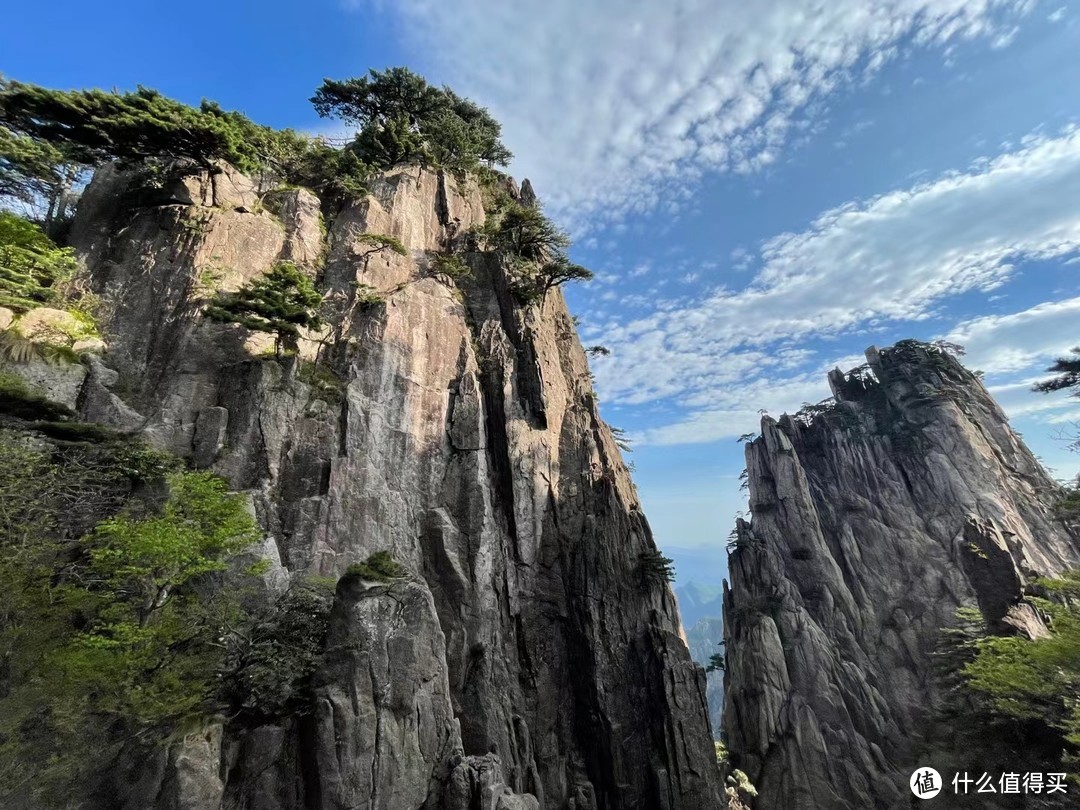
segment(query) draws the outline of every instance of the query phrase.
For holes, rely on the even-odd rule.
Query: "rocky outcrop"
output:
[[[725,595],[726,678],[725,732],[734,765],[745,771],[760,791],[758,807],[851,808],[907,806],[913,751],[934,730],[928,726],[939,699],[930,656],[960,606],[978,607],[997,632],[1042,633],[1041,618],[1024,600],[1026,586],[1039,574],[1056,574],[1080,562],[1080,542],[1054,519],[1051,507],[1061,492],[1016,435],[981,383],[948,354],[926,345],[905,342],[887,350],[868,349],[869,366],[848,374],[830,373],[835,402],[796,417],[763,418],[761,433],[746,449],[752,523],[740,522],[730,561],[731,584]]]
[[[643,577],[640,559],[656,547],[611,432],[598,416],[585,357],[559,290],[528,306],[515,298],[499,255],[461,252],[472,273],[456,282],[429,271],[433,254],[469,245],[462,235],[484,220],[481,193],[475,182],[416,167],[400,168],[373,183],[370,195],[327,217],[310,193],[293,189],[261,190],[241,177],[183,170],[179,179],[148,190],[139,171],[100,170],[83,197],[72,236],[93,288],[103,299],[107,373],[92,371],[93,391],[79,398],[83,418],[137,428],[154,442],[217,472],[250,496],[273,558],[290,574],[341,577],[349,566],[383,550],[408,569],[407,580],[386,586],[345,579],[339,587],[325,665],[317,678],[312,717],[253,729],[223,728],[220,744],[193,745],[183,756],[203,758],[201,773],[220,774],[222,799],[198,807],[301,808],[534,808],[588,810],[713,808],[721,793],[705,706],[705,680],[680,637],[677,607],[668,587]],[[237,288],[285,258],[313,276],[329,314],[326,330],[301,337],[298,357],[277,361],[244,330],[202,318],[212,293]],[[173,751],[144,797],[180,783]],[[404,257],[367,237],[392,236],[406,248]]]
[[[687,642],[693,659],[706,668],[707,676],[706,696],[709,709],[711,727],[717,741],[721,738],[724,695],[722,670],[708,670],[712,657],[723,652],[723,623],[721,618],[711,618],[705,617],[698,620],[686,633]]]

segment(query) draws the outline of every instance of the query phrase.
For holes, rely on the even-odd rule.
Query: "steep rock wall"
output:
[[[128,775],[129,807],[167,793],[175,807],[335,807],[412,808],[431,779],[451,788],[431,787],[425,807],[454,806],[469,785],[503,807],[711,809],[718,794],[702,671],[689,660],[672,592],[641,577],[639,555],[656,547],[611,433],[597,413],[585,357],[558,289],[531,307],[517,303],[498,255],[465,253],[473,277],[453,282],[434,273],[430,258],[484,218],[477,184],[415,167],[392,171],[323,227],[317,198],[303,190],[264,191],[226,167],[214,175],[193,170],[152,186],[138,171],[101,170],[87,191],[72,233],[93,289],[104,301],[108,348],[102,373],[89,375],[79,399],[84,417],[142,432],[159,444],[218,472],[249,495],[267,538],[262,551],[274,564],[272,583],[300,573],[340,577],[349,565],[386,550],[411,571],[405,596],[354,583],[338,593],[333,628],[367,652],[327,660],[313,720],[252,729],[213,726],[166,751],[154,774]],[[335,313],[325,331],[301,339],[299,360],[257,358],[268,341],[201,317],[212,291],[235,289],[285,257],[311,274]],[[304,378],[304,362],[316,358],[342,382],[329,393]],[[406,247],[407,256],[376,248],[365,234],[393,235]],[[396,695],[398,682],[423,684],[423,699]],[[384,303],[364,303],[363,284],[377,291]]]
[[[830,373],[836,407],[808,418],[763,418],[761,433],[746,449],[752,523],[739,522],[725,599],[726,676],[725,733],[733,760],[759,787],[761,808],[851,808],[907,806],[912,753],[929,732],[928,721],[939,699],[930,662],[942,628],[953,625],[958,606],[978,607],[998,632],[1039,633],[1041,619],[1023,599],[1025,586],[1037,576],[1057,574],[1080,561],[1080,542],[1053,518],[1051,506],[1061,492],[1008,425],[1006,417],[978,380],[948,354],[909,342],[887,350],[867,350],[870,373]]]

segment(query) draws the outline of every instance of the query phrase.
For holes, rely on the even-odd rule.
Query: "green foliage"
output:
[[[724,653],[716,653],[711,655],[707,666],[705,668],[707,674],[715,671],[725,671],[726,667],[726,659]]]
[[[541,262],[561,254],[570,244],[569,237],[550,221],[538,207],[512,202],[497,216],[488,216],[482,228],[482,234],[487,237],[494,248],[530,261]]]
[[[69,161],[92,166],[112,159],[137,160],[148,158],[188,158],[206,166],[216,159],[225,160],[242,171],[253,172],[279,159],[289,159],[292,150],[299,150],[304,139],[294,133],[283,135],[256,124],[239,113],[223,111],[215,102],[204,101],[198,109],[170,99],[154,90],[142,87],[133,92],[123,93],[94,90],[59,91],[13,81],[0,81],[0,121],[12,134],[50,145]]]
[[[497,215],[514,202],[509,190],[512,179],[504,173],[488,167],[481,166],[476,169],[475,174],[480,189],[484,212],[489,216]]]
[[[380,551],[370,556],[364,562],[352,564],[347,568],[346,573],[366,580],[384,582],[403,577],[406,573],[406,569],[394,560],[388,551]]]
[[[309,188],[317,193],[325,203],[341,205],[351,199],[362,197],[368,193],[368,183],[375,173],[375,168],[361,158],[354,143],[341,148],[336,148],[319,139],[304,140],[302,148],[298,149],[291,159],[282,162],[278,169],[278,173],[286,183]]]
[[[472,277],[472,270],[459,256],[444,254],[435,254],[431,260],[431,267],[433,272],[438,275],[444,276],[455,281]]]
[[[139,441],[127,440],[113,451],[111,460],[113,471],[128,478],[134,482],[144,482],[165,481],[170,475],[180,472],[183,467],[182,460],[170,453],[156,449]]]
[[[638,562],[638,569],[642,577],[648,584],[657,585],[673,582],[675,576],[674,563],[672,559],[665,556],[657,549],[639,553]]]
[[[254,280],[235,293],[221,293],[216,296],[205,312],[209,318],[223,322],[240,324],[246,328],[275,335],[275,354],[280,355],[282,348],[294,349],[301,328],[318,328],[323,324],[316,312],[322,298],[315,289],[311,279],[290,262],[279,262],[264,276]]]
[[[302,359],[299,364],[298,379],[314,388],[315,395],[332,404],[339,404],[343,401],[345,394],[345,381],[331,368],[324,364],[318,364]]]
[[[724,743],[718,740],[714,742],[715,756],[718,765],[725,765],[728,761],[728,751]]]
[[[0,126],[0,198],[7,198],[26,205],[31,204],[42,198],[50,200],[50,214],[60,214],[59,208],[63,196],[70,188],[78,173],[78,167],[68,162],[61,151],[49,143],[12,132],[4,126]]]
[[[594,277],[591,271],[570,261],[565,253],[570,243],[569,237],[547,218],[537,206],[511,201],[495,213],[489,212],[479,233],[491,247],[510,256],[512,287],[519,300],[527,304],[542,300],[550,289],[568,282],[589,280]]]
[[[134,92],[122,93],[96,90],[62,91],[11,81],[0,81],[0,194],[27,202],[40,195],[50,198],[50,217],[63,213],[63,197],[82,169],[115,159],[126,161],[187,158],[208,169],[219,159],[246,173],[271,171],[287,183],[309,187],[328,201],[339,202],[364,194],[373,168],[361,159],[355,148],[336,149],[325,142],[290,130],[275,130],[255,123],[238,112],[223,110],[217,103],[204,100],[198,109],[170,99],[153,90],[141,87]]]
[[[624,452],[633,452],[632,442],[626,434],[625,430],[617,427],[611,427],[610,429],[617,447]]]
[[[1036,584],[1049,598],[1028,600],[1049,620],[1050,636],[1030,641],[1027,637],[991,635],[977,609],[958,610],[956,627],[943,631],[945,642],[936,657],[947,696],[940,727],[951,730],[954,737],[944,742],[963,766],[970,759],[984,768],[997,764],[1013,770],[1037,770],[1047,772],[1069,772],[1072,780],[1080,783],[1080,591],[1080,572],[1071,572],[1059,579],[1042,579]]]
[[[595,345],[585,349],[586,354],[592,357],[603,356],[609,356],[611,353],[610,349],[602,345]]]
[[[1072,356],[1059,358],[1046,371],[1055,374],[1055,376],[1036,384],[1032,390],[1045,393],[1074,388],[1080,388],[1080,346],[1071,349]],[[1073,394],[1080,397],[1080,389]]]
[[[431,161],[423,136],[412,128],[407,118],[396,116],[380,124],[368,124],[358,134],[354,144],[355,151],[364,161],[381,168],[388,168],[404,163],[417,162],[425,164]]]
[[[1080,703],[1076,703],[1080,695],[1080,609],[1047,602],[1041,605],[1053,618],[1053,632],[1051,637],[1034,641],[1017,637],[983,637],[975,642],[975,658],[964,667],[963,674],[969,687],[987,698],[998,713],[1020,720],[1037,720],[1066,733],[1080,731]],[[1080,575],[1074,574],[1068,579],[1055,584],[1062,590],[1070,589],[1075,593],[1080,586]],[[1080,745],[1080,737],[1066,738],[1072,746]]]
[[[385,303],[385,297],[373,287],[369,285],[360,283],[356,284],[353,299],[353,303],[360,309],[369,309]]]
[[[234,710],[255,722],[263,722],[288,715],[306,714],[309,708],[305,686],[321,660],[334,590],[324,583],[310,579],[295,582],[264,611],[229,638],[229,647],[222,678],[223,694]]]
[[[804,402],[800,408],[793,417],[796,422],[804,427],[808,427],[818,419],[834,411],[836,407],[836,403],[834,399],[830,398],[818,403],[814,403]]]
[[[222,637],[241,616],[236,588],[206,587],[209,577],[221,576],[232,554],[259,536],[241,498],[226,492],[224,482],[208,473],[165,472],[175,466],[162,454],[134,444],[69,451],[11,431],[0,434],[0,522],[18,530],[0,532],[0,800],[9,805],[14,797],[44,806],[64,806],[73,791],[85,795],[124,746],[161,740],[182,721],[216,707],[224,653]],[[121,480],[167,475],[165,490],[151,486],[117,513],[126,491]],[[90,502],[98,520],[91,532],[70,539],[72,509]]]
[[[0,304],[21,313],[56,299],[58,283],[70,277],[75,269],[74,252],[69,248],[60,248],[44,234],[40,227],[10,212],[0,211]]]
[[[730,789],[736,790],[736,795],[740,793],[752,797],[757,797],[757,791],[754,785],[750,781],[748,776],[742,770],[734,769],[727,778],[727,783]]]
[[[408,256],[409,252],[402,242],[396,238],[388,235],[370,233],[360,234],[356,241],[361,244],[366,244],[371,246],[370,250],[366,251],[364,255],[370,255],[384,250],[388,250],[400,256]]]
[[[593,272],[582,266],[569,261],[565,256],[558,256],[554,260],[541,265],[537,277],[541,290],[541,296],[548,290],[568,282],[581,281],[588,281],[594,278]]]
[[[89,569],[105,585],[133,600],[139,625],[144,627],[153,613],[165,607],[183,585],[196,576],[224,570],[226,559],[257,540],[259,536],[253,520],[237,497],[228,495],[224,481],[209,472],[174,473],[169,479],[170,496],[160,516],[149,517],[127,514],[102,522],[88,540]]]
[[[382,168],[416,160],[462,171],[472,170],[482,163],[506,165],[512,156],[499,139],[501,128],[485,109],[445,88],[430,86],[421,76],[401,67],[382,71],[370,70],[368,76],[340,81],[326,79],[311,99],[319,116],[339,118],[358,126],[359,134],[353,146],[363,162]]]

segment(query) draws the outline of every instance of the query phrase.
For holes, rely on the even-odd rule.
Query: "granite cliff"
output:
[[[302,573],[339,579],[324,658],[313,680],[309,714],[260,726],[212,718],[145,761],[118,764],[99,806],[249,810],[446,808],[611,810],[715,808],[721,791],[707,716],[704,672],[690,660],[670,586],[645,576],[641,564],[657,547],[611,433],[598,414],[585,356],[558,288],[527,304],[513,293],[505,258],[468,242],[468,231],[485,220],[483,196],[476,180],[410,165],[392,170],[371,183],[370,194],[331,213],[306,189],[266,187],[228,167],[177,166],[157,175],[110,165],[98,170],[80,203],[70,239],[85,270],[86,288],[101,299],[104,353],[67,367],[27,363],[17,373],[88,420],[138,435],[224,478],[247,497],[265,537],[256,555],[270,562],[263,578],[271,594]],[[303,333],[295,357],[274,359],[265,338],[203,317],[209,295],[235,289],[286,259],[310,275],[335,313],[323,331]],[[387,584],[345,572],[377,552],[389,552],[408,574]],[[469,270],[455,279],[441,273],[435,257],[454,249]],[[405,249],[401,256],[369,235],[393,236]],[[525,196],[504,179],[506,194]]]
[[[730,556],[730,586],[725,592],[724,623],[727,662],[724,724],[733,764],[746,772],[759,789],[759,808],[852,808],[909,806],[908,780],[918,752],[935,738],[934,713],[943,698],[931,664],[943,628],[954,625],[958,607],[977,608],[993,632],[1037,637],[1045,633],[1044,618],[1027,598],[1038,575],[1057,575],[1080,562],[1080,541],[1053,514],[1061,490],[1022,443],[982,384],[946,351],[908,340],[888,349],[867,351],[868,365],[850,373],[830,372],[833,402],[779,420],[763,417],[760,434],[746,448],[752,521],[738,523]]]

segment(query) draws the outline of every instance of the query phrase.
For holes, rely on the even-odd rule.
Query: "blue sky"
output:
[[[595,362],[603,415],[635,437],[636,478],[661,546],[700,550],[679,578],[719,579],[724,540],[742,503],[737,479],[744,462],[736,436],[755,429],[759,407],[774,414],[826,397],[825,370],[859,364],[864,347],[906,337],[950,339],[967,346],[969,367],[979,368],[1031,446],[1062,478],[1077,474],[1080,462],[1054,435],[1080,419],[1080,401],[1027,391],[1053,357],[1080,341],[1080,56],[1080,8],[1060,0],[667,0],[548,0],[539,4],[488,0],[320,0],[306,2],[152,4],[121,1],[92,9],[66,0],[9,10],[0,38],[0,70],[12,78],[60,87],[148,85],[192,104],[207,96],[267,124],[326,132],[306,101],[321,80],[404,63],[477,99],[502,119],[516,177],[529,176],[550,213],[576,236],[575,258],[597,271],[598,281],[568,292],[586,343],[605,343],[614,353]],[[703,571],[701,548],[715,550],[715,572]]]

